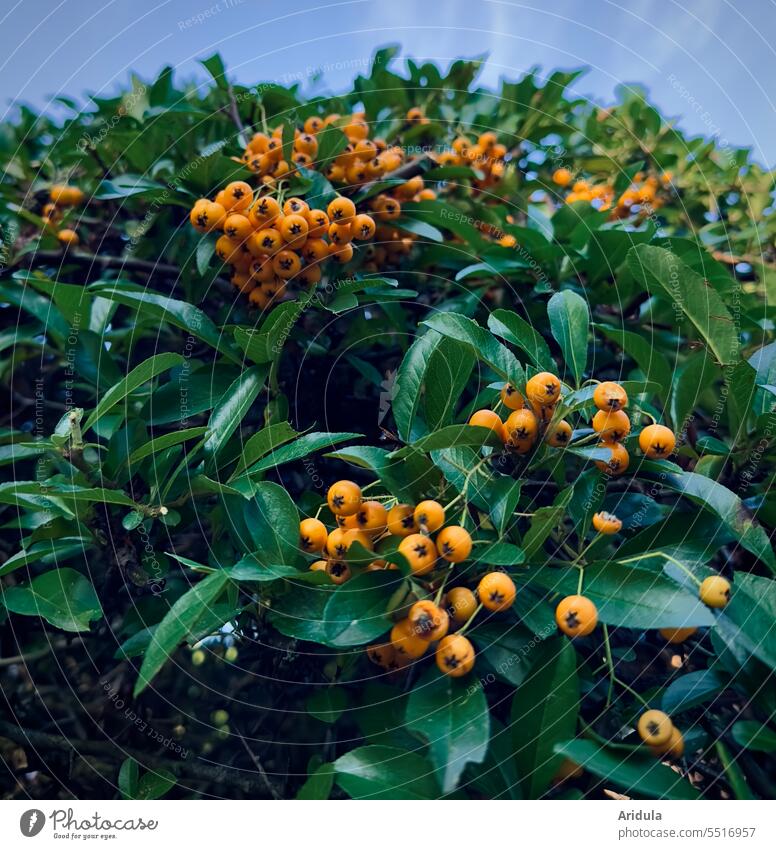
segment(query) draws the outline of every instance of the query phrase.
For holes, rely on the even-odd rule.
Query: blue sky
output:
[[[776,165],[776,90],[776,5],[774,0],[620,0],[536,0],[526,3],[497,0],[386,0],[349,0],[315,3],[303,0],[25,0],[4,0],[0,9],[0,117],[14,99],[45,109],[54,95],[111,94],[128,81],[130,69],[149,79],[165,64],[173,64],[181,78],[203,77],[196,59],[220,50],[234,79],[251,84],[270,79],[280,81],[306,78],[321,68],[330,89],[344,87],[354,75],[365,69],[376,46],[400,41],[405,55],[447,63],[455,58],[486,53],[489,57],[481,82],[495,84],[501,76],[516,77],[535,63],[545,70],[589,66],[591,71],[575,83],[575,92],[609,102],[618,82],[644,82],[658,105],[669,114],[681,116],[681,126],[692,132],[718,136],[728,144],[751,146],[758,161]]]

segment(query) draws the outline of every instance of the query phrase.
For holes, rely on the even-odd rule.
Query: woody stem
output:
[[[460,630],[459,629],[458,635],[463,636],[470,626],[474,619],[481,610],[483,606],[480,602],[475,610]]]

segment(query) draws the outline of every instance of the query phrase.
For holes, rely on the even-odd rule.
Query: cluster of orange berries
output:
[[[508,383],[501,389],[500,398],[502,404],[511,412],[505,421],[491,409],[482,409],[473,413],[467,422],[471,425],[488,428],[498,435],[507,449],[520,455],[528,453],[533,447],[542,433],[546,442],[555,447],[562,447],[569,443],[572,433],[571,425],[563,419],[548,429],[546,426],[552,418],[557,403],[560,397],[561,383],[557,376],[549,372],[541,372],[529,379],[525,388],[525,396],[515,387]]]
[[[259,175],[263,185],[273,186],[281,179],[289,177],[301,168],[315,169],[319,145],[317,135],[328,127],[338,127],[348,139],[348,145],[325,167],[323,174],[333,183],[355,186],[379,179],[396,170],[405,160],[404,152],[399,146],[391,146],[382,138],[369,139],[369,126],[362,111],[346,117],[334,113],[323,116],[309,116],[301,128],[295,128],[291,162],[283,159],[283,126],[279,125],[270,134],[259,132],[255,133],[243,152],[242,161],[250,170]],[[418,108],[409,109],[406,117],[407,123],[429,122]]]
[[[615,200],[615,188],[611,183],[593,184],[584,179],[575,180],[570,170],[564,167],[555,170],[552,175],[553,182],[561,188],[572,187],[565,199],[566,203],[585,202],[593,203],[600,211],[612,210],[612,218],[624,218],[630,216],[635,207],[640,212],[647,210],[655,211],[663,204],[664,198],[659,195],[660,188],[669,186],[673,177],[670,171],[665,172],[659,177],[652,175],[646,176],[642,173],[636,174],[632,184]]]
[[[365,567],[368,571],[398,568],[389,560],[391,551],[398,550],[408,563],[415,578],[427,576],[444,563],[450,568],[470,557],[473,545],[471,534],[461,525],[446,524],[445,508],[435,500],[425,500],[416,505],[396,504],[388,510],[380,501],[363,499],[360,487],[352,481],[342,480],[332,485],[327,494],[327,503],[338,524],[330,531],[319,518],[307,518],[300,522],[300,546],[306,553],[321,553],[325,557],[312,563],[309,569],[326,572],[334,584],[342,584],[352,576],[351,567],[345,558],[350,547],[357,542],[366,550],[375,552],[375,559]],[[440,670],[455,678],[469,672],[473,666],[475,653],[471,642],[464,637],[464,631],[481,608],[496,612],[508,609],[515,601],[516,587],[509,576],[501,572],[489,572],[480,579],[475,593],[465,587],[455,587],[444,594],[441,586],[435,601],[426,599],[415,602],[391,630],[390,642],[368,648],[369,658],[386,669],[401,668],[424,655],[432,643],[438,643],[434,654]],[[460,629],[459,633],[447,634],[453,629]]]
[[[42,219],[47,224],[56,224],[62,217],[65,209],[79,205],[83,202],[84,194],[80,188],[64,184],[54,184],[49,191],[49,202],[44,205],[42,212]],[[80,242],[77,232],[70,228],[63,228],[57,231],[57,237],[61,244],[75,246]]]
[[[372,216],[357,213],[354,203],[348,198],[340,196],[330,202],[326,210],[310,208],[302,198],[290,197],[282,205],[271,195],[255,197],[252,189],[245,181],[234,181],[218,192],[213,201],[203,198],[196,202],[190,213],[191,224],[200,232],[223,231],[215,246],[216,256],[233,268],[232,283],[242,292],[248,294],[250,302],[262,309],[285,297],[289,281],[305,287],[313,286],[322,278],[321,264],[329,259],[338,264],[348,263],[354,255],[353,240],[370,240],[375,234],[376,226]]]
[[[440,167],[453,165],[462,166],[468,166],[476,169],[483,174],[483,178],[473,181],[473,185],[479,189],[485,189],[500,183],[504,176],[506,169],[505,159],[508,152],[507,148],[504,144],[499,142],[496,133],[492,131],[486,131],[479,135],[475,143],[465,135],[458,136],[453,142],[451,150],[446,150],[437,155],[437,161]]]

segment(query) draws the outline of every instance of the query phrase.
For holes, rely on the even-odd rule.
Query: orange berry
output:
[[[373,218],[366,214],[359,214],[354,218],[352,229],[353,237],[359,240],[368,240],[374,237],[376,227]]]
[[[468,422],[469,425],[487,428],[496,433],[502,441],[504,437],[503,423],[500,417],[494,411],[487,409],[482,409],[473,413]]]
[[[352,575],[351,569],[345,561],[337,560],[329,560],[327,563],[326,571],[333,583],[339,585],[345,583]]]
[[[230,213],[224,221],[223,226],[224,234],[230,238],[238,242],[243,242],[253,233],[253,227],[249,219],[244,215],[240,213]]]
[[[284,249],[279,251],[274,257],[272,261],[273,268],[278,277],[285,279],[289,279],[295,276],[301,269],[302,265],[301,260],[298,254],[291,250]]]
[[[384,532],[386,528],[388,514],[385,507],[380,502],[374,501],[363,501],[359,507],[356,513],[346,519],[353,521],[354,527],[372,536],[376,536]]]
[[[615,515],[605,511],[601,511],[593,515],[592,523],[595,530],[604,535],[612,535],[618,533],[622,527],[622,521]]]
[[[287,216],[295,214],[304,215],[309,209],[309,205],[303,199],[296,197],[291,197],[286,200],[283,205],[282,212]]]
[[[417,534],[419,529],[414,517],[414,507],[407,504],[397,504],[388,511],[387,518],[387,529],[391,535],[402,537],[406,537],[412,534]]]
[[[469,673],[474,666],[475,658],[474,647],[466,637],[458,635],[448,635],[440,641],[435,654],[435,660],[440,671],[452,677],[461,677]]]
[[[390,635],[390,642],[396,654],[406,660],[413,660],[422,656],[427,650],[429,645],[429,641],[421,637],[416,631],[412,623],[407,619],[403,619],[398,622],[392,627]]]
[[[360,487],[354,482],[347,480],[340,480],[330,487],[327,494],[327,502],[331,512],[338,516],[349,516],[355,514],[358,510],[361,504],[362,496]]]
[[[276,199],[272,197],[266,196],[257,200],[249,210],[248,217],[254,227],[260,229],[268,226],[274,222],[281,213],[280,207]]]
[[[630,432],[631,424],[627,413],[621,410],[599,410],[593,418],[592,423],[593,430],[599,433],[604,441],[620,441]]]
[[[410,609],[407,617],[414,628],[417,635],[426,641],[435,641],[444,637],[449,629],[449,617],[446,611],[429,600],[422,600],[415,603]]]
[[[569,444],[573,433],[571,425],[565,420],[561,420],[550,429],[547,433],[545,440],[550,446],[561,448]]]
[[[684,642],[697,631],[697,627],[687,627],[689,628],[667,629],[659,629],[659,632],[664,639],[671,644],[679,644]]]
[[[578,595],[564,597],[558,605],[555,612],[556,623],[565,634],[571,637],[590,635],[597,625],[597,610],[592,601],[584,596]]]
[[[535,415],[531,410],[524,408],[511,413],[504,423],[504,431],[510,445],[520,442],[533,441],[538,433],[538,423]]]
[[[627,394],[621,385],[612,381],[605,381],[597,385],[594,391],[593,400],[596,407],[600,410],[613,411],[620,410],[627,406],[628,402]]]
[[[543,406],[552,405],[559,399],[561,386],[560,381],[556,375],[548,372],[540,372],[529,380],[526,385],[526,394],[530,401]]]
[[[502,611],[511,607],[515,600],[516,590],[514,583],[508,575],[502,572],[491,572],[483,577],[478,584],[477,592],[481,604],[487,609],[494,611]]]
[[[436,538],[435,543],[440,556],[452,563],[459,563],[463,561],[470,555],[473,543],[470,534],[461,526],[451,525],[441,529]]]
[[[421,529],[431,533],[435,532],[441,528],[445,520],[445,514],[444,509],[441,504],[433,500],[424,500],[415,507],[414,514],[415,520],[417,524]]]
[[[607,462],[599,460],[595,461],[596,466],[603,472],[612,476],[618,476],[624,473],[627,469],[629,465],[629,455],[627,450],[622,444],[617,442],[611,443],[607,442],[599,443],[599,447],[610,449],[610,458]]]
[[[327,213],[330,221],[340,224],[348,222],[356,215],[356,208],[354,203],[348,198],[340,196],[332,201],[327,208]]]
[[[465,587],[455,587],[447,592],[446,599],[446,605],[448,613],[455,624],[462,625],[470,619],[474,613],[477,607],[477,601],[473,592],[469,589]]]
[[[321,551],[326,543],[328,534],[326,527],[321,521],[315,518],[306,518],[300,522],[300,546],[305,552]]]
[[[651,459],[660,459],[668,456],[673,452],[676,442],[676,438],[674,434],[668,427],[658,424],[653,424],[644,428],[639,435],[639,446],[644,455]]]
[[[398,547],[399,552],[405,557],[415,575],[423,575],[433,570],[438,556],[437,550],[433,541],[427,536],[415,533],[403,538]]]
[[[328,233],[329,221],[327,214],[323,210],[317,209],[310,209],[305,214],[308,224],[308,239],[320,239]]]
[[[247,210],[251,205],[253,201],[253,191],[248,183],[241,181],[235,181],[228,184],[224,190],[225,209],[230,212],[239,212],[243,210]]]
[[[290,214],[283,217],[280,221],[278,227],[280,234],[289,247],[295,248],[303,245],[307,238],[309,227],[307,219],[303,216],[299,214]]]
[[[76,231],[68,228],[63,228],[57,232],[57,238],[63,246],[77,246],[80,240]]]
[[[514,411],[522,409],[524,406],[524,399],[521,393],[511,384],[507,383],[501,388],[500,395],[501,400],[507,408]]]

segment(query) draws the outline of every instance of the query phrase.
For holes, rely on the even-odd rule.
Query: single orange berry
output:
[[[622,527],[622,521],[615,515],[605,511],[601,511],[593,515],[592,523],[595,530],[604,535],[612,535],[618,533]]]
[[[324,523],[315,518],[306,518],[300,522],[300,546],[305,552],[321,551],[326,543],[328,533]]]
[[[397,504],[388,511],[387,520],[387,528],[390,534],[401,537],[406,537],[412,534],[418,534],[419,528],[414,517],[414,507],[407,504]]]
[[[556,622],[563,633],[571,637],[586,636],[593,632],[597,624],[597,609],[591,600],[581,595],[574,595],[563,598],[556,608],[555,615]]]
[[[559,378],[554,374],[547,372],[541,372],[529,379],[526,385],[526,394],[530,401],[543,406],[552,405],[559,399],[560,395],[561,384]]]
[[[435,654],[435,660],[440,671],[452,677],[461,677],[469,673],[474,666],[475,658],[474,647],[466,637],[458,635],[448,635],[440,641]]]
[[[433,500],[424,500],[415,507],[414,514],[415,520],[418,526],[423,530],[432,533],[438,530],[443,526],[445,519],[445,511],[441,504]]]
[[[504,611],[513,605],[516,595],[516,588],[514,583],[508,575],[502,572],[493,572],[483,576],[478,585],[477,592],[481,604],[487,609],[493,611]]]
[[[674,434],[668,427],[658,424],[653,424],[644,428],[639,435],[639,446],[644,455],[651,459],[660,459],[668,456],[673,452],[676,442],[676,438]]]
[[[454,525],[450,525],[441,529],[436,538],[435,543],[440,556],[452,563],[459,563],[463,561],[470,555],[473,543],[469,532],[462,527]]]
[[[621,385],[612,381],[605,381],[597,385],[593,394],[593,400],[595,405],[599,410],[612,411],[620,410],[626,407],[628,403],[628,399],[627,394]]]
[[[338,516],[348,516],[356,513],[361,505],[362,496],[360,487],[354,482],[347,480],[340,480],[330,487],[327,494],[327,502],[331,512]]]

